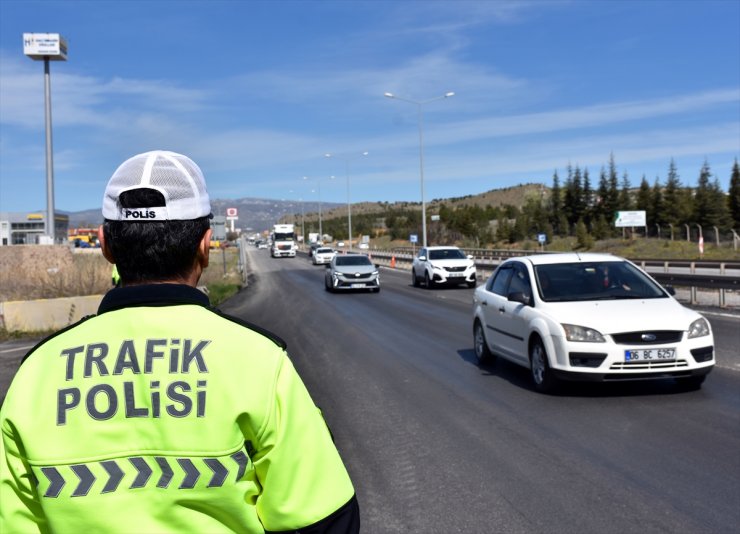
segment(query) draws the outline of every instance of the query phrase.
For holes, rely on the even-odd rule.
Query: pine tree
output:
[[[619,210],[622,211],[630,211],[632,208],[632,200],[630,192],[631,184],[626,171],[623,175],[621,184],[621,188],[619,192],[618,202]]]
[[[669,223],[675,226],[688,223],[691,217],[690,200],[690,190],[684,189],[681,183],[674,160],[671,158],[666,184],[663,195],[664,207],[663,211],[665,223]]]
[[[700,171],[700,173],[694,197],[693,208],[693,219],[707,232],[713,227],[726,229],[729,224],[729,214],[723,193],[718,180],[711,181],[712,176],[709,164],[706,159]]]
[[[635,206],[638,211],[645,211],[646,215],[646,223],[650,229],[655,223],[655,215],[652,213],[651,198],[652,197],[650,187],[645,175],[643,174],[639,189],[636,197]]]
[[[740,167],[736,158],[733,166],[728,194],[728,206],[732,221],[732,225],[736,232],[740,232]]]

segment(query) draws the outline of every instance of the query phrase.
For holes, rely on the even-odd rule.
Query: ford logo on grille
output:
[[[642,341],[651,342],[656,340],[657,338],[658,337],[654,334],[650,333],[646,333],[641,335],[641,337]]]

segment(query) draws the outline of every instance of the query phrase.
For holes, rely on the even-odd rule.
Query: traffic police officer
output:
[[[0,411],[0,532],[246,532],[287,531],[308,532],[359,532],[359,511],[353,486],[323,419],[288,358],[284,342],[267,331],[220,313],[195,286],[208,263],[210,202],[201,170],[189,158],[172,152],[156,151],[134,156],[116,169],[105,190],[100,240],[105,257],[118,267],[123,285],[106,293],[95,316],[88,317],[37,344],[24,359]]]

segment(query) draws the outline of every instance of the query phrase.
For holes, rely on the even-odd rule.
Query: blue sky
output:
[[[705,159],[726,191],[733,161],[740,156],[740,1],[381,1],[28,1],[0,0],[0,212],[46,209],[43,64],[23,56],[23,32],[59,32],[69,41],[69,61],[51,64],[56,209],[74,211],[100,207],[104,185],[119,163],[137,153],[154,149],[174,150],[190,156],[203,168],[212,198],[316,199],[319,180],[323,202],[347,202],[345,159],[325,159],[327,151],[350,159],[351,201],[420,201],[418,106],[382,97],[386,91],[419,102],[454,90],[455,97],[423,104],[425,199],[461,196],[533,181],[551,185],[554,170],[562,177],[568,164],[588,168],[594,181],[613,153],[619,171],[637,187],[643,175],[664,182],[671,157],[675,159],[682,183],[694,186]]]

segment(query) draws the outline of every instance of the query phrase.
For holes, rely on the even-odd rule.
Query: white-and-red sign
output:
[[[227,208],[226,211],[226,216],[229,217],[237,217],[238,215],[238,209],[236,208]]]

